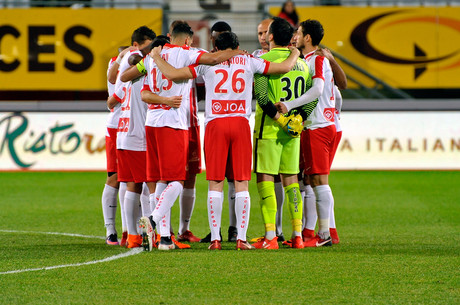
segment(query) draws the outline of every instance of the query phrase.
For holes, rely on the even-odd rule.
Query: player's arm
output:
[[[268,76],[258,74],[254,74],[254,87],[255,97],[258,104],[262,109],[264,113],[276,121],[280,116],[276,107],[270,100],[268,96],[268,90],[269,80]]]
[[[120,81],[125,82],[130,81],[139,77],[146,74],[146,71],[143,60],[141,60],[134,66],[132,66],[124,71],[120,76]]]
[[[342,106],[343,101],[341,93],[337,86],[334,86],[335,105],[336,112],[339,119],[340,119],[340,117]]]
[[[245,51],[237,49],[233,50],[229,49],[225,50],[224,50],[211,53],[204,53],[199,57],[198,62],[199,64],[212,65],[216,65],[229,59],[234,56],[238,55],[242,55],[245,54]]]
[[[107,106],[109,109],[113,109],[117,104],[121,102],[122,101],[118,99],[113,95],[111,96],[109,96],[107,100]]]
[[[194,78],[194,75],[188,67],[185,67],[178,69],[174,67],[167,62],[161,57],[159,52],[162,48],[156,47],[150,53],[150,55],[154,60],[157,66],[163,75],[169,80],[174,81],[190,79]]]
[[[113,63],[108,72],[108,77],[107,75],[108,80],[111,84],[115,84],[117,76],[120,63],[125,54],[129,51],[135,49],[135,47],[131,47],[133,46],[126,48],[120,52],[115,62]]]
[[[116,80],[118,72],[119,64],[114,61],[110,67],[107,74],[107,79],[109,83],[114,84],[116,83]],[[117,65],[116,69],[115,67],[114,69],[114,65]]]
[[[341,67],[337,62],[329,49],[325,48],[324,49],[320,49],[317,51],[315,53],[328,59],[331,65],[331,68],[333,72],[334,80],[339,89],[343,90],[347,88],[347,78],[345,73]]]
[[[300,54],[300,52],[297,48],[293,47],[288,48],[292,51],[287,59],[280,63],[278,63],[270,62],[269,65],[268,69],[267,74],[283,74],[289,72],[295,65]]]
[[[182,96],[175,96],[167,97],[161,96],[152,92],[148,90],[142,90],[141,93],[141,97],[144,102],[148,104],[160,104],[167,105],[174,108],[179,108],[181,104],[182,98]]]
[[[315,101],[322,93],[324,89],[324,80],[318,77],[313,79],[313,85],[309,90],[299,97],[295,99],[288,102],[281,102],[276,104],[276,108],[282,113],[286,113],[295,108],[301,107]]]
[[[269,81],[267,76],[256,74],[254,77],[254,81],[255,95],[258,105],[261,107],[265,114],[277,122],[282,129],[288,134],[293,137],[299,137],[303,127],[302,124],[302,119],[300,115],[292,115],[288,117],[280,114],[274,104],[269,100],[267,92],[268,92],[268,85]]]

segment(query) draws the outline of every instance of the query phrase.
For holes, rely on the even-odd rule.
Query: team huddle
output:
[[[317,20],[307,20],[301,23],[296,33],[286,20],[277,17],[261,21],[258,27],[258,37],[262,48],[251,55],[239,49],[238,39],[226,22],[218,22],[210,29],[213,48],[210,52],[192,47],[193,31],[185,21],[172,22],[169,34],[156,36],[152,30],[144,26],[134,30],[130,47],[121,50],[119,55],[111,59],[107,72],[109,93],[107,104],[111,111],[107,123],[106,147],[108,176],[102,197],[103,214],[106,228],[107,244],[124,246],[129,248],[142,247],[147,251],[191,248],[189,242],[208,242],[211,250],[221,250],[221,217],[223,206],[223,189],[225,178],[228,183],[229,219],[228,240],[236,243],[237,250],[266,249],[279,249],[278,241],[292,248],[328,246],[339,242],[334,215],[334,200],[328,182],[330,169],[341,135],[338,119],[341,106],[340,90],[346,87],[346,76],[329,51],[318,48],[325,31]],[[200,128],[197,113],[197,102],[202,95],[205,101],[204,146],[207,179],[209,183],[207,205],[210,234],[202,239],[195,236],[189,227],[195,202],[195,176],[201,172],[201,157]],[[256,174],[265,235],[248,242],[246,235],[250,219],[251,198],[248,191],[252,168]],[[282,230],[282,210],[284,202],[288,206],[292,227],[291,239],[285,240]],[[171,208],[178,197],[180,206],[180,222],[177,240],[171,226]],[[120,200],[123,234],[120,243],[115,226],[117,195]],[[249,122],[254,95],[256,102],[253,142]],[[316,222],[319,229],[315,235]]]

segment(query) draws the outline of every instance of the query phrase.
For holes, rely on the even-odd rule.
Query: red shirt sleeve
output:
[[[320,56],[316,56],[315,61],[315,73],[312,79],[316,78],[320,78],[324,80],[323,81],[325,80],[323,72],[323,69],[324,57]]]

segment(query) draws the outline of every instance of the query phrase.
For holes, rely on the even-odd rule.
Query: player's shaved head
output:
[[[258,39],[262,49],[268,51],[269,47],[269,44],[267,40],[266,42],[266,34],[268,30],[270,23],[274,20],[270,18],[266,19],[265,19],[260,22],[257,28],[258,35]]]

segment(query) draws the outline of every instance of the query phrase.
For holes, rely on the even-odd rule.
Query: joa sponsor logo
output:
[[[212,100],[212,113],[215,114],[226,114],[239,113],[244,114],[246,113],[245,104],[245,100]]]

